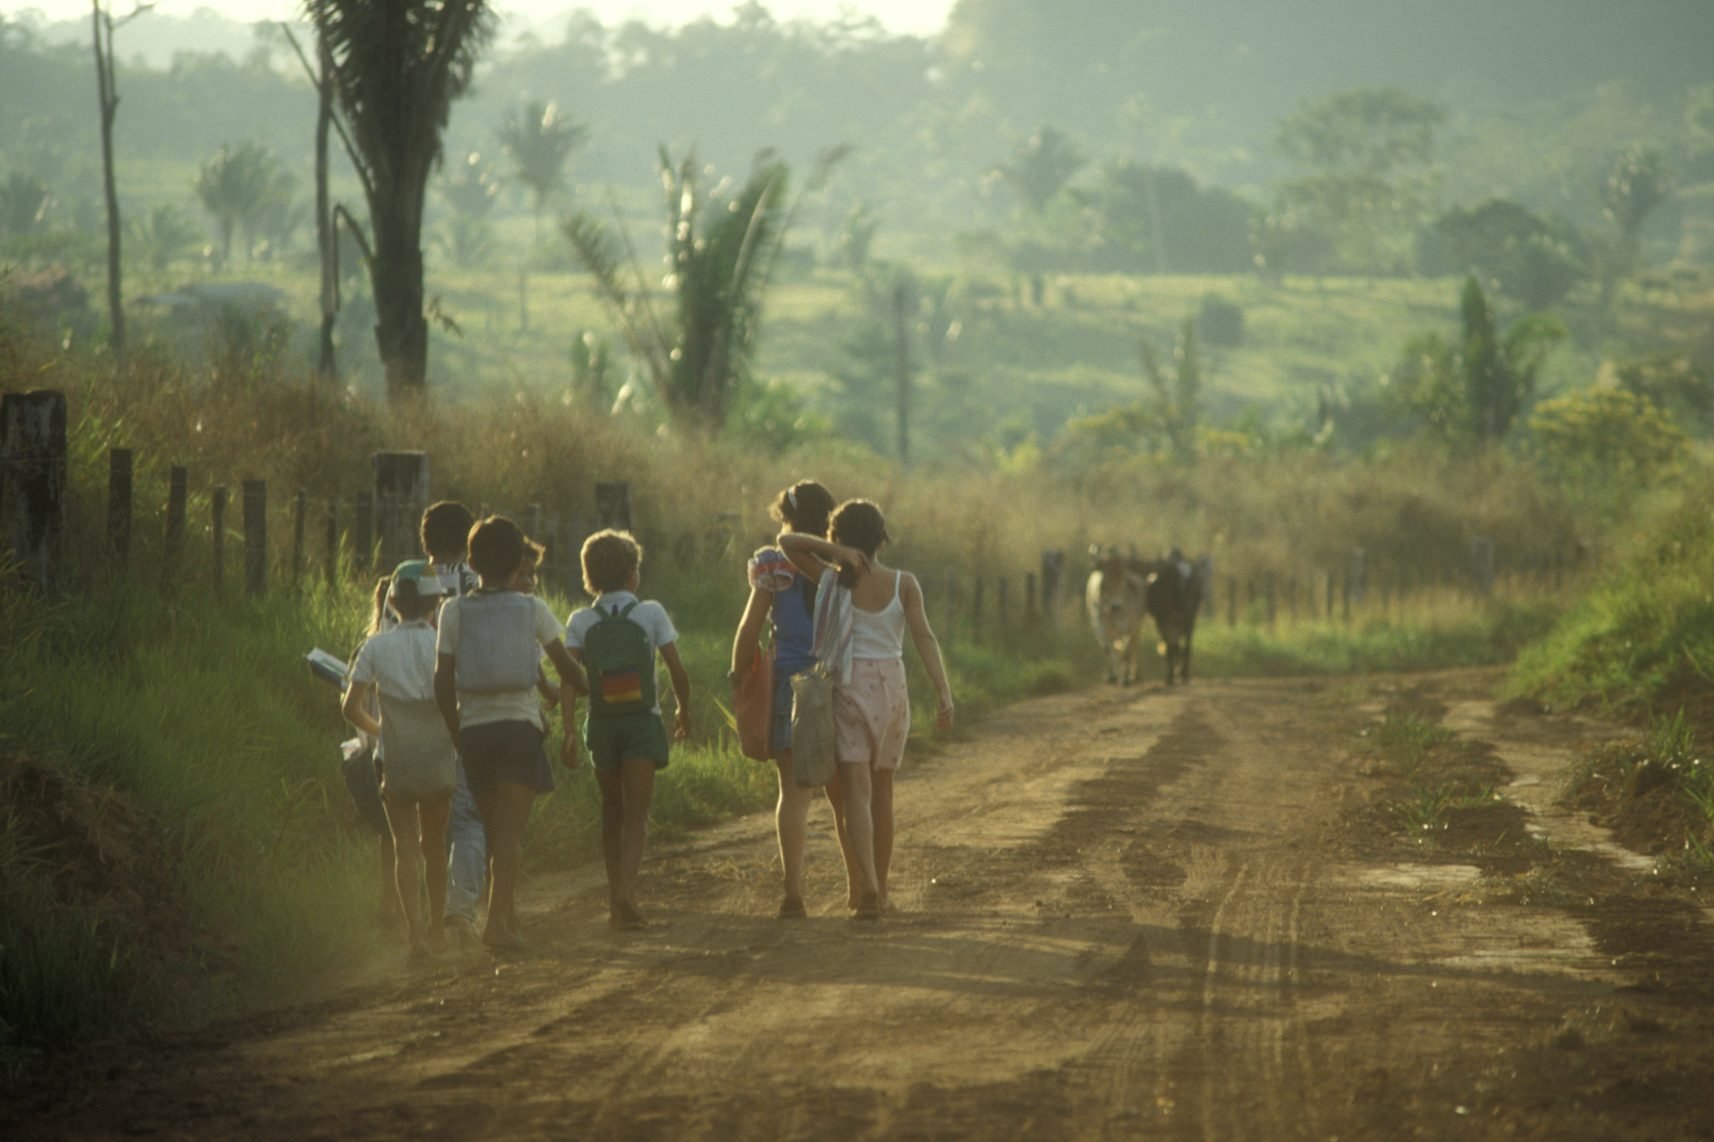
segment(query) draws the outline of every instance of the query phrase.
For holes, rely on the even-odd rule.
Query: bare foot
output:
[[[647,922],[633,903],[626,901],[616,901],[610,906],[609,926],[615,930],[627,931],[645,928]]]

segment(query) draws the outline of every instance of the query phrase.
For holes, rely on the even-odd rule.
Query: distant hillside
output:
[[[944,36],[947,52],[964,67],[978,69],[994,98],[1024,114],[1055,121],[1088,109],[1091,91],[1100,90],[1113,102],[1140,92],[1161,109],[1198,111],[1216,103],[1242,118],[1271,117],[1301,97],[1359,86],[1394,85],[1472,108],[1563,97],[1619,80],[1648,97],[1675,99],[1687,85],[1713,79],[1714,5],[1706,0],[1443,0],[1434,4],[1396,0],[1200,0],[1193,4],[1148,0],[958,0]]]

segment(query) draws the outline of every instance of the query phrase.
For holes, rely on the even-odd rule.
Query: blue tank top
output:
[[[808,579],[795,572],[792,586],[775,594],[771,613],[774,638],[776,676],[787,676],[806,670],[816,662],[811,651],[813,643],[813,616],[808,597]]]

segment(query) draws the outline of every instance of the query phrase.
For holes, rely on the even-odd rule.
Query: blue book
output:
[[[312,673],[318,678],[333,685],[342,691],[346,688],[346,681],[349,669],[346,662],[324,650],[316,647],[305,656]]]

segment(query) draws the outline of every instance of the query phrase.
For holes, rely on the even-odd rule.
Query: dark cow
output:
[[[1197,566],[1175,549],[1166,559],[1151,561],[1133,561],[1132,568],[1144,580],[1144,608],[1154,621],[1160,640],[1156,650],[1166,659],[1166,683],[1170,686],[1176,681],[1188,683],[1190,676],[1190,663],[1195,620],[1202,603],[1203,584]]]

